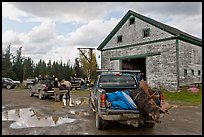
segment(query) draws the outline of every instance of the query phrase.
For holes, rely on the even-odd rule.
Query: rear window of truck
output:
[[[99,81],[99,87],[104,88],[109,88],[113,87],[112,88],[116,87],[127,88],[127,87],[130,88],[136,87],[136,82],[133,76],[129,75],[102,75]]]

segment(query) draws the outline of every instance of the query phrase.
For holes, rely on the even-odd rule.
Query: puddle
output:
[[[2,121],[16,121],[10,125],[10,128],[21,128],[38,127],[49,127],[56,126],[67,123],[71,123],[75,121],[76,119],[69,118],[65,117],[60,117],[56,115],[50,116],[46,116],[41,113],[30,108],[25,108],[21,109],[15,109],[7,111],[3,111],[2,114]]]
[[[71,114],[82,116],[88,116],[91,115],[87,112],[80,111],[79,113],[79,111],[71,110],[68,112]]]
[[[72,97],[70,102],[67,102],[68,100],[65,99],[62,99],[63,104],[64,106],[69,105],[69,106],[86,105],[89,103],[89,98],[86,97],[79,97],[79,98],[73,99]],[[70,103],[70,102],[72,102]],[[72,104],[70,105],[70,104]]]
[[[78,98],[73,102],[77,105],[87,105],[88,103],[89,98],[85,97],[80,97]]]

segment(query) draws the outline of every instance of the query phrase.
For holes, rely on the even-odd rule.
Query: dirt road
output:
[[[62,101],[56,103],[53,98],[48,98],[41,100],[38,99],[38,97],[30,97],[28,91],[25,89],[13,89],[9,90],[5,89],[2,89],[2,135],[202,135],[202,106],[183,106],[174,104],[174,107],[170,110],[170,114],[166,115],[161,119],[163,123],[157,124],[153,129],[145,129],[123,124],[117,123],[109,123],[107,130],[97,130],[95,126],[95,116],[94,112],[90,111],[88,104],[88,100],[89,92],[87,91],[75,93],[75,91],[71,91],[71,95],[74,106],[64,106]]]

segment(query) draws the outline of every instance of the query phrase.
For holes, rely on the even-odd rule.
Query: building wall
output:
[[[180,82],[180,86],[186,85],[187,84],[198,83],[202,83],[202,47],[200,46],[195,45],[179,40],[179,68]],[[187,71],[187,75],[185,77],[184,74],[184,69],[188,70]],[[194,75],[192,75],[191,70],[194,70]],[[198,75],[198,70],[200,70],[200,75]]]
[[[119,30],[112,38],[103,49],[106,49],[116,47],[120,47],[126,45],[130,45],[139,43],[143,42],[147,42],[153,40],[157,40],[172,37],[173,35],[154,26],[141,20],[137,18],[135,18],[135,24],[133,24],[129,25],[129,20],[127,20]],[[143,29],[145,29],[146,28],[150,28],[150,37],[147,37],[143,38]],[[118,35],[122,35],[123,42],[119,43],[117,43],[117,36],[120,36]]]
[[[152,46],[154,46],[158,45],[159,50],[161,51],[161,55],[155,56],[151,56],[146,58],[146,71],[148,84],[152,87],[158,87],[165,88],[171,90],[175,90],[177,87],[177,82],[176,63],[176,40],[170,40],[172,41],[167,41],[158,43]]]
[[[120,69],[121,64],[121,61],[117,60],[111,60],[111,58],[118,57],[130,56],[142,54],[149,53],[161,52],[161,55],[158,55],[146,57],[146,73],[147,77],[146,77],[148,84],[152,87],[161,87],[166,88],[171,90],[176,89],[176,84],[177,80],[176,75],[176,40],[170,40],[168,41],[159,42],[155,43],[152,43],[144,45],[138,45],[138,46],[119,49],[110,50],[102,51],[102,60],[101,58],[102,64],[102,69]]]

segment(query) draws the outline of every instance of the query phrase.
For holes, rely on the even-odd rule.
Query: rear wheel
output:
[[[151,117],[147,116],[146,117],[146,118],[142,120],[142,123],[138,123],[138,127],[143,128],[152,128],[156,125],[155,124],[154,122],[150,122],[148,121],[153,121]]]
[[[105,128],[104,125],[105,121],[100,117],[98,116],[100,115],[96,114],[96,128],[99,130],[101,130]]]
[[[41,100],[43,98],[43,94],[41,90],[39,92],[39,99]]]
[[[60,94],[60,100],[62,100],[64,94]]]
[[[30,89],[32,86],[32,84],[27,84],[27,88]]]
[[[145,128],[153,128],[155,125],[155,123],[149,122],[145,122]]]
[[[34,92],[33,94],[31,87],[29,90],[29,93],[30,97],[34,96]]]
[[[9,85],[6,85],[7,90],[8,89],[11,89],[11,85],[7,84]]]

